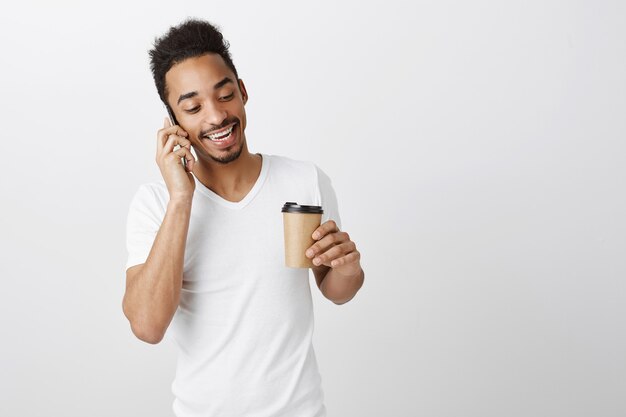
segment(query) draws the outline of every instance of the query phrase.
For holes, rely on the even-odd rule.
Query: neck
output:
[[[244,198],[253,186],[260,174],[262,162],[261,156],[256,154],[251,154],[246,147],[242,150],[241,154],[236,160],[226,164],[219,163],[210,159],[198,159],[198,163],[193,172],[194,176],[205,186],[226,200],[237,202]]]

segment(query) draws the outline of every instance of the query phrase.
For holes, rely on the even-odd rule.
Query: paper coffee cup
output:
[[[285,264],[287,267],[300,268],[311,268],[314,266],[311,259],[306,257],[305,252],[315,242],[312,236],[313,232],[320,226],[323,211],[321,206],[314,206],[302,205],[292,202],[286,202],[281,210],[283,214],[285,257]]]

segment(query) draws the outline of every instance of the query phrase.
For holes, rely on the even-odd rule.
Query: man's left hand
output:
[[[339,230],[336,224],[333,220],[329,220],[318,227],[311,236],[316,241],[305,253],[308,258],[312,259],[314,265],[318,267],[324,265],[333,269],[335,274],[337,274],[348,277],[353,277],[361,273],[360,254],[354,242],[350,240],[348,233]]]

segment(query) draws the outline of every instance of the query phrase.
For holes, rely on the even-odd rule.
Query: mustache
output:
[[[233,124],[234,123],[239,123],[239,120],[236,118],[231,118],[233,119],[228,119],[224,121],[221,125],[207,130],[208,129],[201,130],[198,137],[205,137],[214,132],[222,129],[229,125]]]

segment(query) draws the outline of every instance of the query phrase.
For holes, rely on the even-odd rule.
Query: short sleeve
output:
[[[322,216],[322,223],[333,219],[341,230],[341,222],[336,194],[332,186],[330,177],[316,165],[317,178],[320,201],[324,212]]]
[[[145,263],[153,244],[158,231],[162,223],[165,213],[165,208],[152,187],[144,183],[138,190],[133,198],[128,212],[126,232],[126,243],[128,254],[126,265],[126,269],[139,264]]]

